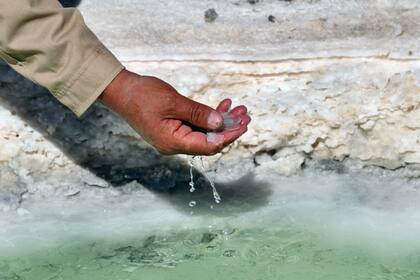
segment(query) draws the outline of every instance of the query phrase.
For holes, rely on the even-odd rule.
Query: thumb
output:
[[[223,123],[223,118],[221,114],[215,110],[208,106],[194,101],[183,96],[181,96],[177,103],[176,110],[176,117],[193,125],[202,128],[210,130],[215,130],[221,127]]]

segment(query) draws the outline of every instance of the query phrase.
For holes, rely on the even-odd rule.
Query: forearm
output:
[[[40,0],[36,1],[24,0],[0,0],[0,56],[18,72],[35,82],[49,89],[52,94],[79,116],[92,104],[108,85],[124,67],[106,48],[89,29],[85,24],[81,15],[77,9],[63,9],[56,0]]]

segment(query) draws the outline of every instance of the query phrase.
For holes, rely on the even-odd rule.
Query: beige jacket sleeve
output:
[[[18,72],[27,78],[45,87],[62,103],[79,116],[94,102],[107,86],[123,68],[121,64],[112,54],[97,38],[85,24],[79,10],[70,8],[63,8],[57,0],[0,0],[0,57]]]

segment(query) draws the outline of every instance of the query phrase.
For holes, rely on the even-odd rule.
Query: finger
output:
[[[247,126],[251,121],[251,117],[248,115],[242,115],[238,118],[240,118],[240,122],[242,126],[243,125]]]
[[[222,141],[224,147],[230,144],[237,139],[243,134],[247,131],[247,124],[249,123],[250,119],[249,117],[244,117],[243,122],[245,123],[241,125],[236,129],[234,130],[225,130],[221,132],[213,132],[207,133],[207,140],[210,142],[218,142]]]
[[[222,150],[224,146],[223,143],[223,137],[219,138],[219,141],[211,142],[207,140],[207,135],[201,132],[192,131],[183,136],[180,142],[182,151],[187,154],[194,155],[213,155]]]
[[[192,128],[190,126],[180,123],[179,127],[175,130],[173,134],[175,138],[182,138],[189,133],[192,132]]]
[[[219,112],[228,112],[232,104],[232,103],[231,99],[225,99],[223,100],[222,100],[219,104],[216,109]]]
[[[187,122],[195,126],[206,129],[211,130],[217,129],[221,127],[223,123],[223,119],[220,113],[208,106],[194,101],[183,96],[179,96],[174,107],[175,112],[174,117]]]
[[[241,106],[238,106],[232,109],[229,113],[230,115],[237,116],[243,115],[247,113],[247,107],[243,105],[239,105]]]
[[[239,129],[232,131],[224,131],[220,133],[222,134],[224,139],[223,146],[224,147],[232,143],[236,140],[248,130],[246,129],[248,129],[246,125],[242,125]]]
[[[236,140],[247,131],[247,125],[242,125],[238,130],[232,131],[225,131],[218,133],[211,132],[207,134],[207,135],[201,132],[193,131],[188,132],[188,126],[183,125],[187,128],[179,128],[187,133],[185,134],[180,133],[178,141],[180,147],[179,149],[182,153],[194,155],[213,155],[219,152],[224,148]],[[249,118],[250,117],[244,119],[246,123]]]
[[[223,147],[223,136],[219,136],[219,141],[213,142],[209,142],[205,133],[194,131],[189,126],[184,124],[180,124],[174,131],[171,136],[173,145],[172,147],[177,153],[181,153],[193,155],[212,155],[220,151]]]
[[[207,141],[210,142],[215,141],[212,139],[222,139],[222,144],[218,146],[218,152],[235,141],[248,130],[246,126],[242,126],[239,130],[233,131],[225,131],[220,133],[216,133],[212,132],[207,134]]]
[[[222,115],[224,119],[223,130],[235,130],[239,129],[242,124],[248,125],[251,120],[251,119],[248,115],[244,114],[243,115],[235,116],[230,113],[222,113]]]

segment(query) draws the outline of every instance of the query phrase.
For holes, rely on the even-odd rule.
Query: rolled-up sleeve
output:
[[[62,103],[80,117],[95,101],[107,86],[124,67],[115,57],[98,39],[85,24],[82,16],[78,10],[73,8],[64,8],[55,0],[0,0],[0,57],[18,72],[27,78],[45,87]]]

